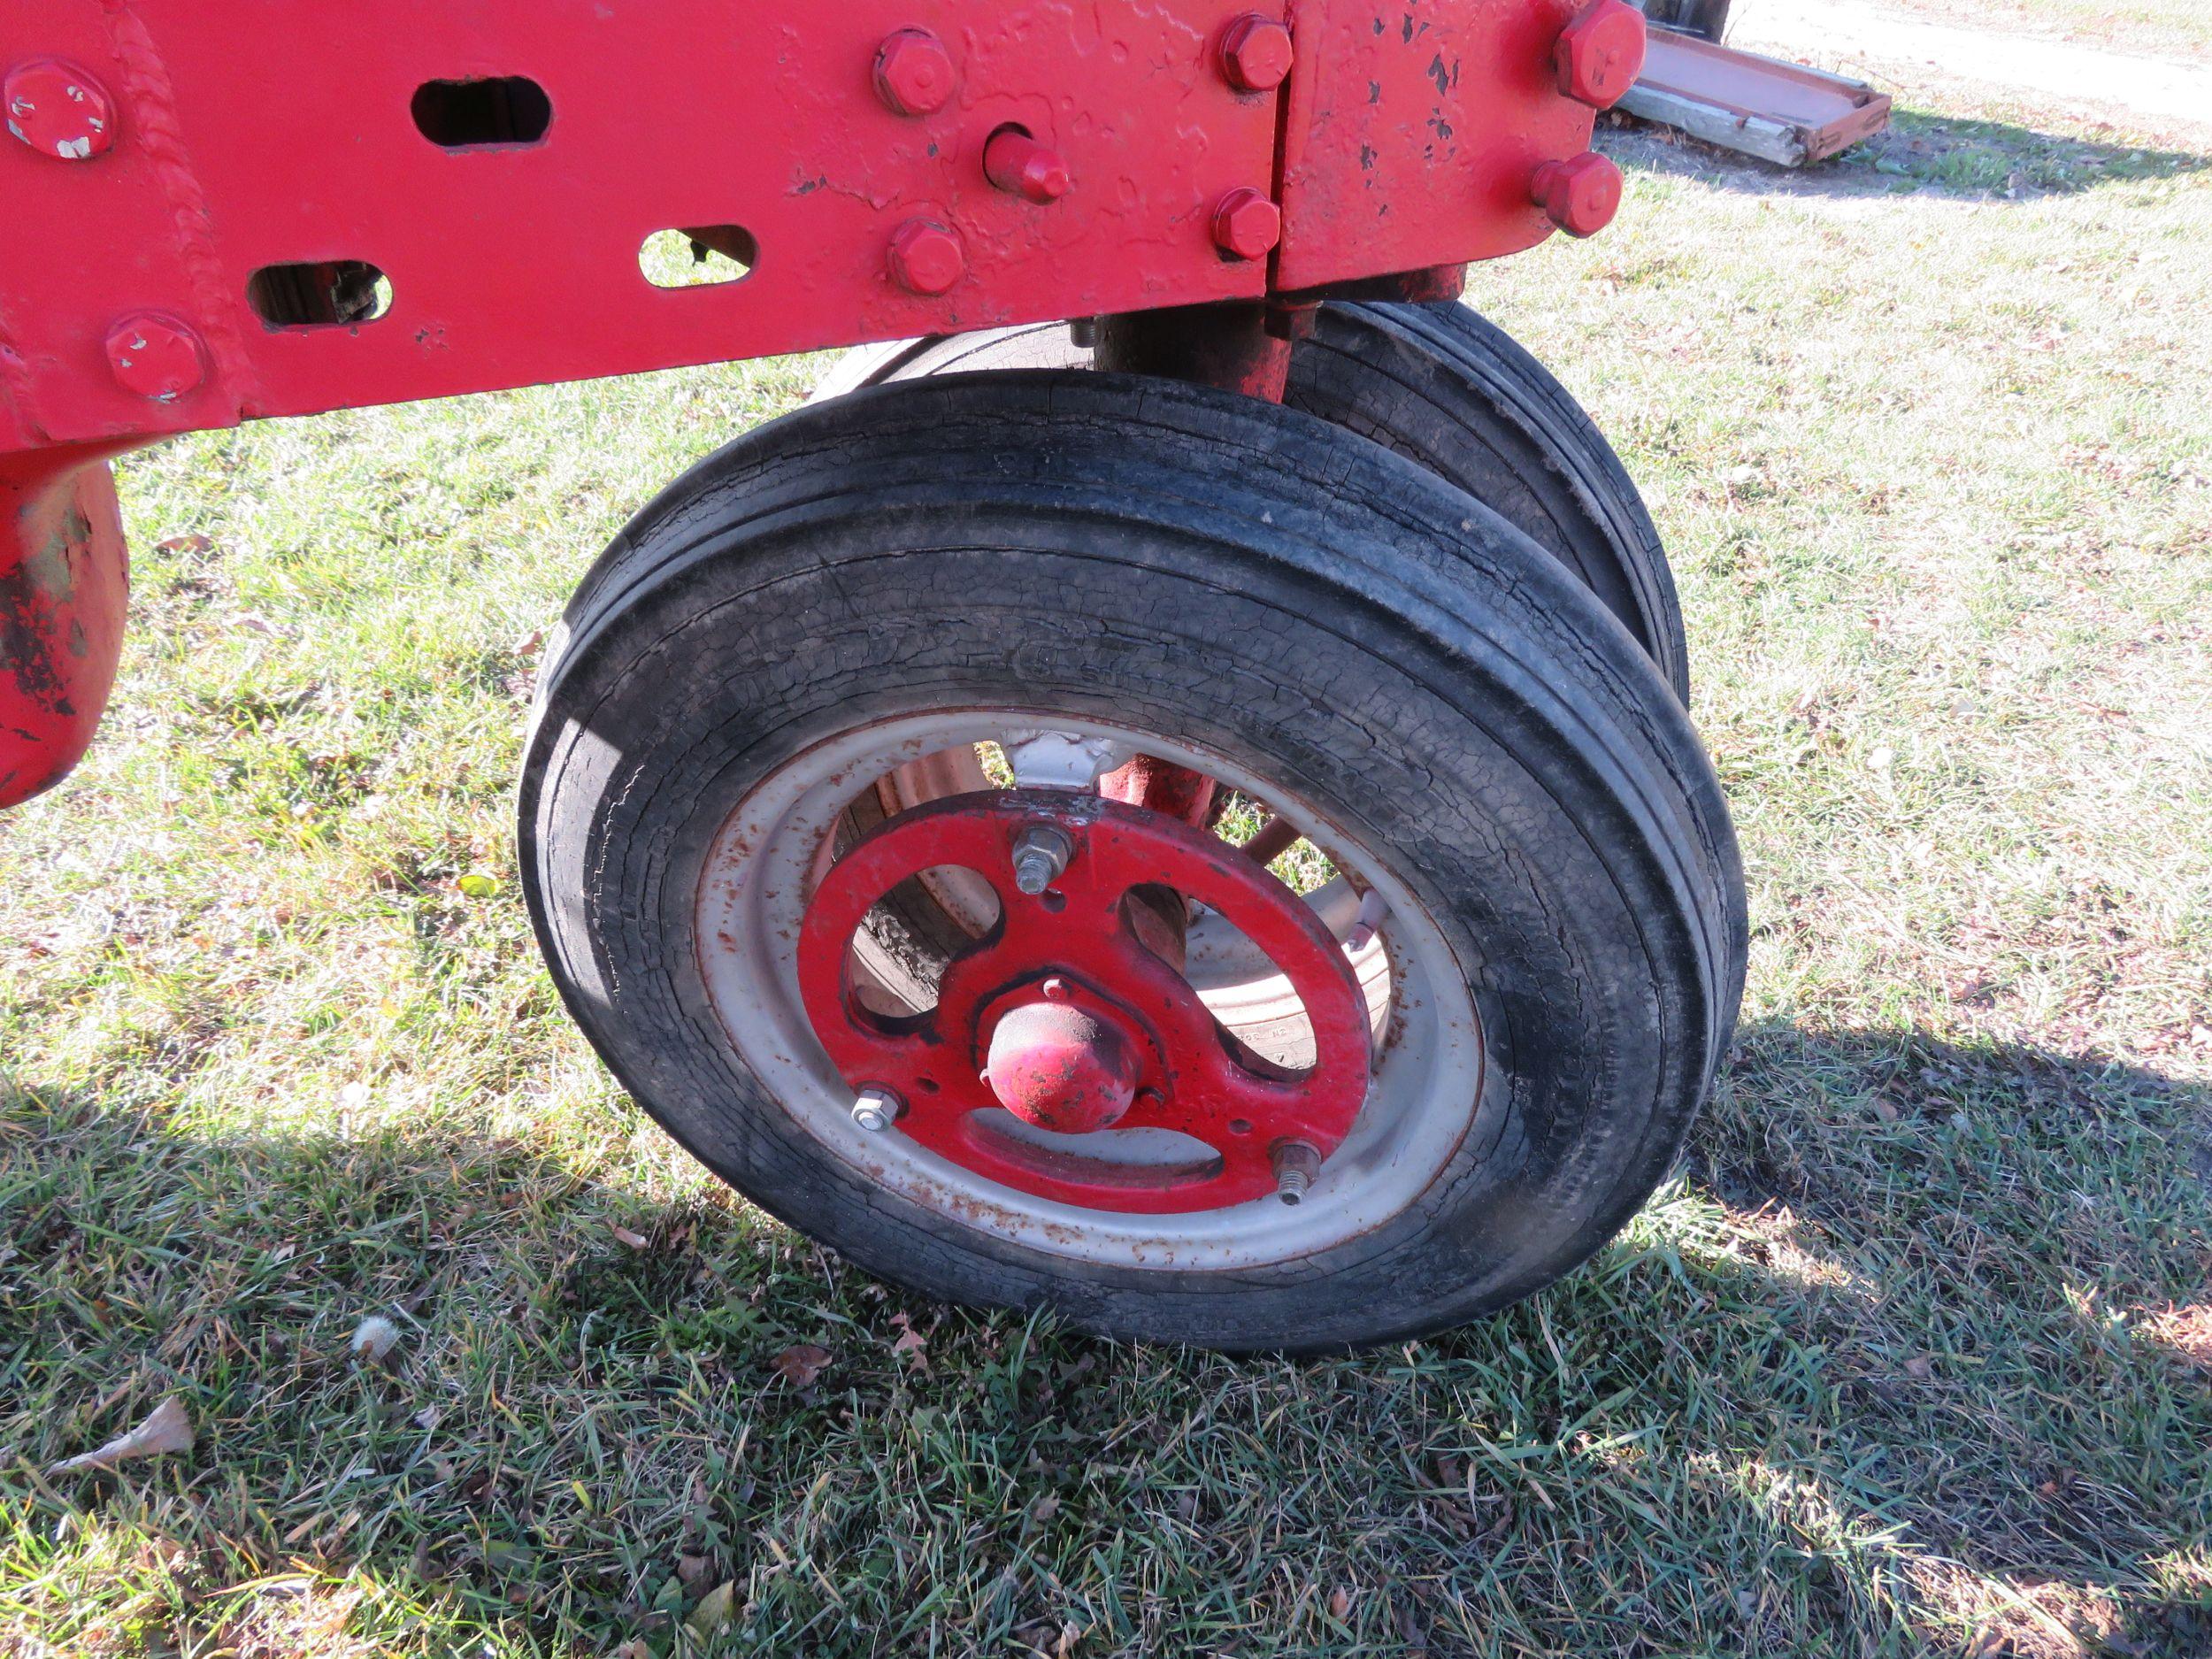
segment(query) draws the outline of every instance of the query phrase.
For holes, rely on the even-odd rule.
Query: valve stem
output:
[[[1317,1148],[1303,1141],[1287,1141],[1278,1144],[1271,1151],[1271,1163],[1278,1187],[1278,1197],[1284,1204],[1294,1205],[1300,1203],[1317,1176],[1320,1160]]]

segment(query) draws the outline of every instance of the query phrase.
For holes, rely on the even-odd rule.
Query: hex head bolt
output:
[[[983,165],[987,180],[995,188],[1039,205],[1049,204],[1066,194],[1072,182],[1067,167],[1059,156],[1018,128],[1005,127],[994,134],[986,145]]]
[[[964,252],[956,233],[933,219],[915,219],[902,224],[893,236],[887,256],[890,276],[902,287],[918,295],[936,296],[949,290],[964,275]]]
[[[852,1120],[857,1127],[869,1133],[879,1133],[890,1128],[902,1111],[902,1102],[895,1092],[883,1087],[872,1086],[860,1091],[851,1110]]]
[[[1647,41],[1644,14],[1621,0],[1590,0],[1566,26],[1555,43],[1554,56],[1558,88],[1563,95],[1596,109],[1609,109],[1632,87],[1643,67]]]
[[[895,30],[879,45],[873,66],[873,84],[881,101],[895,113],[914,118],[929,114],[943,107],[952,96],[957,79],[956,68],[944,42],[931,31],[916,27]]]
[[[1065,833],[1051,826],[1040,825],[1025,828],[1014,844],[1012,861],[1016,887],[1024,895],[1034,896],[1043,894],[1065,869],[1074,849]]]
[[[1288,1141],[1279,1143],[1271,1151],[1271,1159],[1278,1187],[1277,1196],[1286,1206],[1301,1203],[1319,1173],[1320,1156],[1317,1148],[1303,1141]]]
[[[1233,19],[1222,35],[1217,52],[1217,65],[1225,79],[1240,91],[1258,92],[1274,89],[1286,80],[1294,62],[1291,32],[1280,22],[1256,13],[1248,13]]]
[[[1281,232],[1281,214],[1277,205],[1257,189],[1240,186],[1225,194],[1213,211],[1210,228],[1214,243],[1226,257],[1244,261],[1265,257],[1279,242]]]
[[[84,160],[104,154],[112,147],[116,128],[114,107],[109,94],[96,80],[74,65],[56,58],[27,60],[11,68],[0,84],[0,110],[4,110],[9,133],[37,151],[65,160]]]
[[[104,346],[114,379],[126,390],[154,401],[169,402],[197,387],[205,374],[205,360],[196,334],[181,321],[158,313],[141,312],[121,318],[109,329]]]
[[[1531,179],[1531,196],[1555,226],[1578,239],[1594,234],[1612,221],[1620,204],[1623,187],[1622,176],[1612,160],[1591,151],[1563,161],[1547,161],[1536,168]]]

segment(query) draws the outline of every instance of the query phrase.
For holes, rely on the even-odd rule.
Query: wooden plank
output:
[[[1816,162],[1886,127],[1891,100],[1865,83],[1771,58],[1730,49],[1674,29],[1652,27],[1643,74],[1618,106],[1635,117],[1677,127],[1703,141],[1793,168]]]

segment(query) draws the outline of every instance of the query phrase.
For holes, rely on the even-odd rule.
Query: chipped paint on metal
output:
[[[124,541],[105,451],[73,450],[0,457],[0,807],[13,805],[54,785],[71,770],[88,745],[108,699],[120,651],[128,580]]]

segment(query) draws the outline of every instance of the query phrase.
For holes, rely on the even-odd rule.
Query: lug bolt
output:
[[[873,67],[873,81],[879,98],[895,112],[908,116],[923,116],[941,109],[951,98],[957,75],[949,54],[940,37],[925,28],[907,27],[893,31],[879,46]]]
[[[1318,1173],[1320,1159],[1317,1149],[1304,1141],[1288,1141],[1279,1143],[1271,1151],[1271,1157],[1278,1188],[1278,1197],[1284,1204],[1294,1205],[1301,1203]]]
[[[1279,207],[1257,189],[1240,186],[1225,194],[1216,206],[1211,221],[1211,235],[1217,248],[1233,258],[1248,260],[1263,257],[1275,247],[1280,237],[1281,218]]]
[[[983,165],[989,182],[995,188],[1040,205],[1049,204],[1066,194],[1071,185],[1069,170],[1059,156],[1018,128],[1005,127],[994,134],[987,143]]]
[[[1599,110],[1610,108],[1632,88],[1643,66],[1647,42],[1645,17],[1624,0],[1589,0],[1563,31],[1556,42],[1554,54],[1558,88],[1563,95]]]
[[[197,387],[205,374],[205,363],[197,337],[190,328],[179,320],[158,313],[141,312],[117,320],[105,337],[104,349],[115,379],[124,389],[155,401],[169,402]]]
[[[1556,227],[1578,238],[1593,235],[1611,221],[1620,204],[1624,181],[1616,165],[1607,157],[1591,151],[1563,161],[1547,161],[1536,168],[1531,179],[1531,196]]]
[[[1043,894],[1064,872],[1074,849],[1066,835],[1054,827],[1040,825],[1025,829],[1015,843],[1012,861],[1016,886],[1022,894],[1033,896]]]
[[[1253,92],[1271,90],[1281,84],[1290,72],[1294,60],[1293,42],[1289,30],[1279,22],[1254,12],[1234,19],[1223,35],[1218,48],[1218,64],[1225,79],[1240,90]]]
[[[887,1088],[872,1086],[861,1090],[851,1110],[852,1120],[857,1127],[870,1133],[881,1133],[890,1128],[902,1111],[902,1102],[897,1094]]]
[[[28,60],[10,69],[0,87],[0,109],[4,109],[8,132],[37,151],[67,160],[84,160],[107,152],[113,143],[116,124],[112,102],[104,87],[86,72],[57,58]]]
[[[933,220],[914,218],[901,225],[893,236],[888,253],[888,269],[895,281],[910,292],[926,296],[941,295],[956,285],[964,273],[964,253],[958,235],[948,227]]]

